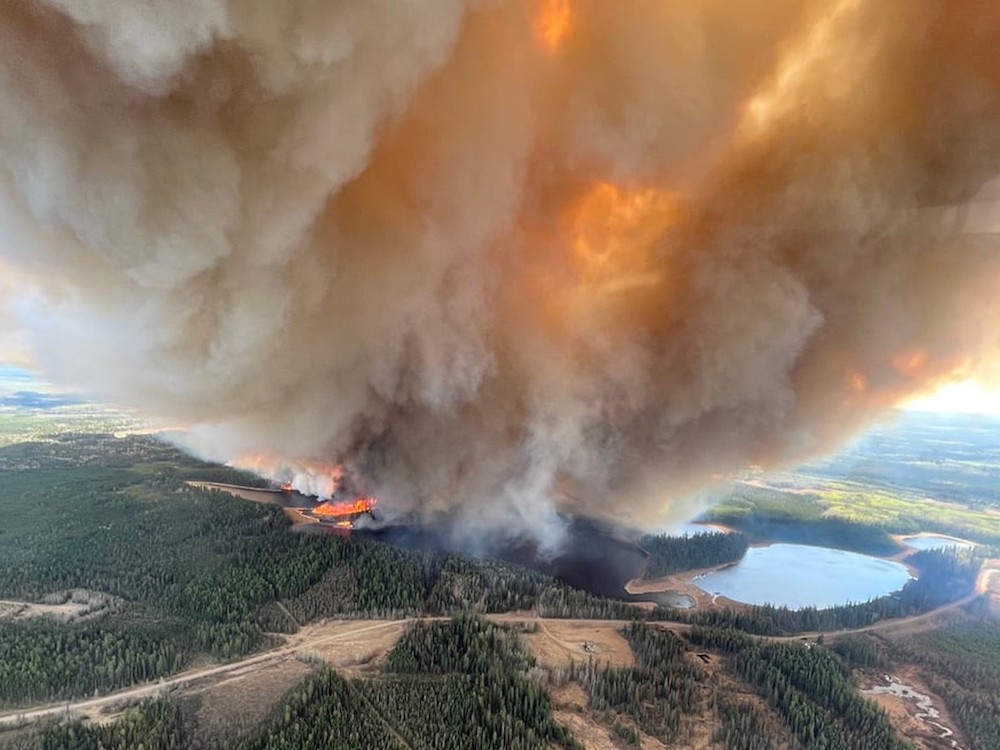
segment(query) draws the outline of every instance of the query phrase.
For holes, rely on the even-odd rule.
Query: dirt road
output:
[[[93,716],[123,703],[150,697],[206,679],[226,676],[265,666],[275,661],[314,651],[319,647],[336,641],[353,639],[364,633],[399,627],[415,620],[431,621],[449,619],[442,617],[427,618],[408,618],[401,620],[367,621],[329,633],[327,626],[310,626],[290,637],[287,643],[274,649],[256,654],[239,661],[187,671],[154,683],[147,683],[96,698],[50,704],[0,713],[0,728],[7,728],[42,719],[66,716]],[[758,636],[770,640],[814,639],[821,635],[830,638],[856,633],[930,628],[942,613],[961,607],[973,600],[975,593],[953,603],[926,613],[896,620],[885,620],[865,627],[835,631],[806,633],[780,637]],[[578,644],[564,641],[549,630],[548,624],[580,623],[595,628],[604,627],[618,629],[627,623],[622,620],[570,620],[554,618],[538,618],[523,612],[487,616],[495,622],[537,622],[542,633],[571,655],[578,651]],[[654,621],[651,625],[683,633],[690,632],[691,624],[671,621]]]
[[[0,727],[8,727],[43,719],[69,715],[74,716],[97,713],[121,703],[146,698],[211,677],[223,676],[277,660],[291,657],[296,654],[336,640],[349,639],[365,632],[399,626],[400,621],[388,620],[363,625],[334,633],[293,641],[283,646],[251,656],[240,661],[188,671],[156,682],[144,684],[96,698],[49,704],[38,707],[0,713]]]

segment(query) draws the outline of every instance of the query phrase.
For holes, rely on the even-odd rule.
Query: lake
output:
[[[810,607],[824,608],[855,602],[863,602],[901,589],[912,577],[902,564],[852,552],[805,545],[776,543],[765,547],[751,547],[739,563],[692,580],[694,584],[708,593],[721,595],[735,601],[751,604],[769,604],[796,609]]]

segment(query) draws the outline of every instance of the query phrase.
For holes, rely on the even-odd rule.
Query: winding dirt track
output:
[[[334,633],[319,633],[298,638],[292,636],[289,642],[276,648],[256,654],[239,661],[186,671],[153,683],[146,683],[95,698],[47,704],[0,713],[0,728],[6,728],[43,719],[67,716],[94,715],[123,703],[154,696],[173,689],[185,687],[202,680],[244,672],[248,669],[262,668],[278,660],[285,659],[335,641],[354,638],[363,633],[394,627],[418,620],[429,621],[450,619],[445,617],[431,617],[371,622]],[[906,618],[881,621],[870,626],[822,633],[827,638],[862,632],[890,632],[897,629],[916,632],[933,627],[938,616],[947,611],[959,608],[972,601],[977,594],[972,594],[961,599],[932,611]],[[536,618],[526,613],[508,613],[499,615],[491,615],[487,618],[497,622],[533,621],[538,623],[542,632],[566,650],[575,653],[576,646],[558,639],[545,625],[551,622],[580,622],[592,625],[618,628],[627,623],[622,620],[571,620],[547,618]],[[690,632],[691,626],[687,623],[668,621],[655,621],[651,625],[680,632]],[[821,633],[816,632],[785,636],[758,636],[763,639],[782,640],[816,639]]]
[[[0,727],[65,715],[92,714],[122,702],[145,698],[210,677],[217,677],[245,670],[249,667],[263,666],[276,660],[292,657],[296,653],[334,641],[350,638],[365,632],[398,626],[399,620],[387,620],[335,633],[297,641],[249,657],[240,661],[187,671],[153,683],[147,683],[91,699],[49,704],[42,706],[0,713]]]

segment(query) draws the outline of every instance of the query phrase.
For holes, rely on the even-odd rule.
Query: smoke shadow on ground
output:
[[[485,559],[493,559],[524,566],[549,576],[572,587],[596,595],[629,602],[653,602],[675,607],[685,605],[675,593],[663,592],[634,595],[625,591],[626,583],[640,574],[647,554],[627,537],[636,535],[595,520],[581,517],[567,517],[564,542],[555,553],[544,551],[531,538],[499,538],[484,542],[480,538],[473,544],[461,538],[453,524],[447,522],[402,524],[360,529],[353,532],[358,538],[371,539],[406,549],[436,554],[455,554]]]

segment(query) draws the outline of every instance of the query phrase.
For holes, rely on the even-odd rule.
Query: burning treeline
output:
[[[825,449],[901,397],[957,375],[975,375],[994,357],[1000,276],[992,180],[1000,171],[1000,16],[996,0],[538,0],[366,2],[191,0],[10,0],[0,7],[0,254],[10,306],[48,373],[191,428],[189,447],[218,460],[263,452],[279,463],[343,461],[360,494],[377,493],[384,509],[455,510],[481,525],[505,525],[523,516],[543,536],[557,508],[651,522],[687,512],[683,502],[715,476],[754,463],[773,465]]]

